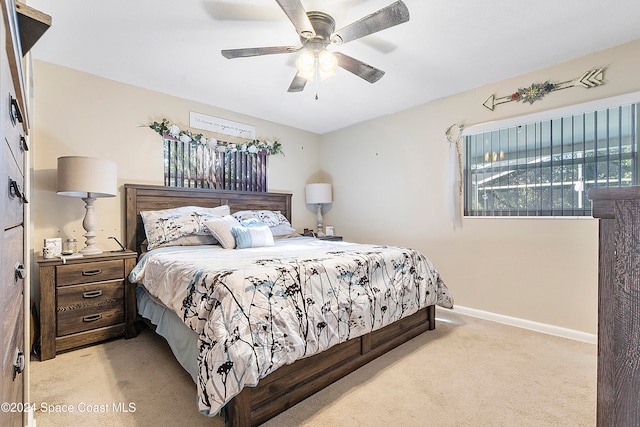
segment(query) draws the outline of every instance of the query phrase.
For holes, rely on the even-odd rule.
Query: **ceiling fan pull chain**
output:
[[[318,60],[316,57],[315,68],[315,76],[314,80],[316,92],[315,96],[315,100],[318,100],[318,89],[320,77],[318,62]]]

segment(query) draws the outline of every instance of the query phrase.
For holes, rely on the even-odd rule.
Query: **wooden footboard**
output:
[[[335,346],[317,355],[299,360],[292,364],[282,367],[261,380],[256,387],[247,387],[226,406],[227,425],[235,427],[256,426],[285,411],[315,393],[374,359],[424,332],[435,328],[435,306],[429,306],[413,315],[366,335]]]

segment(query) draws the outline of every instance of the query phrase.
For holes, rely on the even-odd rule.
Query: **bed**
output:
[[[268,244],[237,250],[208,245],[174,247],[170,244],[145,253],[147,235],[141,214],[187,206],[216,209],[228,206],[229,211],[275,211],[291,222],[291,194],[241,192],[222,190],[180,188],[126,184],[126,246],[143,255],[130,277],[132,282],[145,282],[144,286],[131,285],[127,290],[128,310],[136,310],[153,324],[160,326],[176,357],[198,385],[199,410],[206,415],[224,414],[228,426],[259,425],[377,357],[435,326],[435,304],[450,308],[453,301],[439,275],[425,256],[411,249],[324,241],[311,238],[288,236]],[[377,276],[383,274],[389,282],[402,283],[405,277],[415,284],[398,286],[399,291],[388,289],[381,294]],[[181,290],[173,296],[165,292],[166,284],[158,279],[167,277]],[[337,282],[349,283],[349,298],[337,297],[340,293]],[[366,315],[355,316],[362,306],[370,306]],[[352,290],[367,288],[366,292],[351,294]],[[323,288],[315,294],[304,289]],[[287,319],[299,322],[294,326],[288,326]],[[128,313],[127,319],[135,319],[135,313]],[[242,236],[235,234],[239,246]],[[376,307],[372,300],[382,301]]]

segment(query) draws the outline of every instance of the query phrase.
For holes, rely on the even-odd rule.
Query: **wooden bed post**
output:
[[[226,426],[231,427],[247,427],[252,425],[251,420],[251,388],[246,387],[228,403],[225,409],[226,411]]]
[[[436,307],[437,306],[433,305],[427,307],[428,322],[429,324],[428,330],[434,330],[436,326],[435,318],[436,312]]]

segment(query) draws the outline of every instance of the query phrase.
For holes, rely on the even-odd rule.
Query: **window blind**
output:
[[[590,203],[587,198],[587,189],[595,187],[616,187],[636,185],[638,172],[637,151],[638,103],[544,120],[465,136],[465,216],[579,216],[590,215]]]

